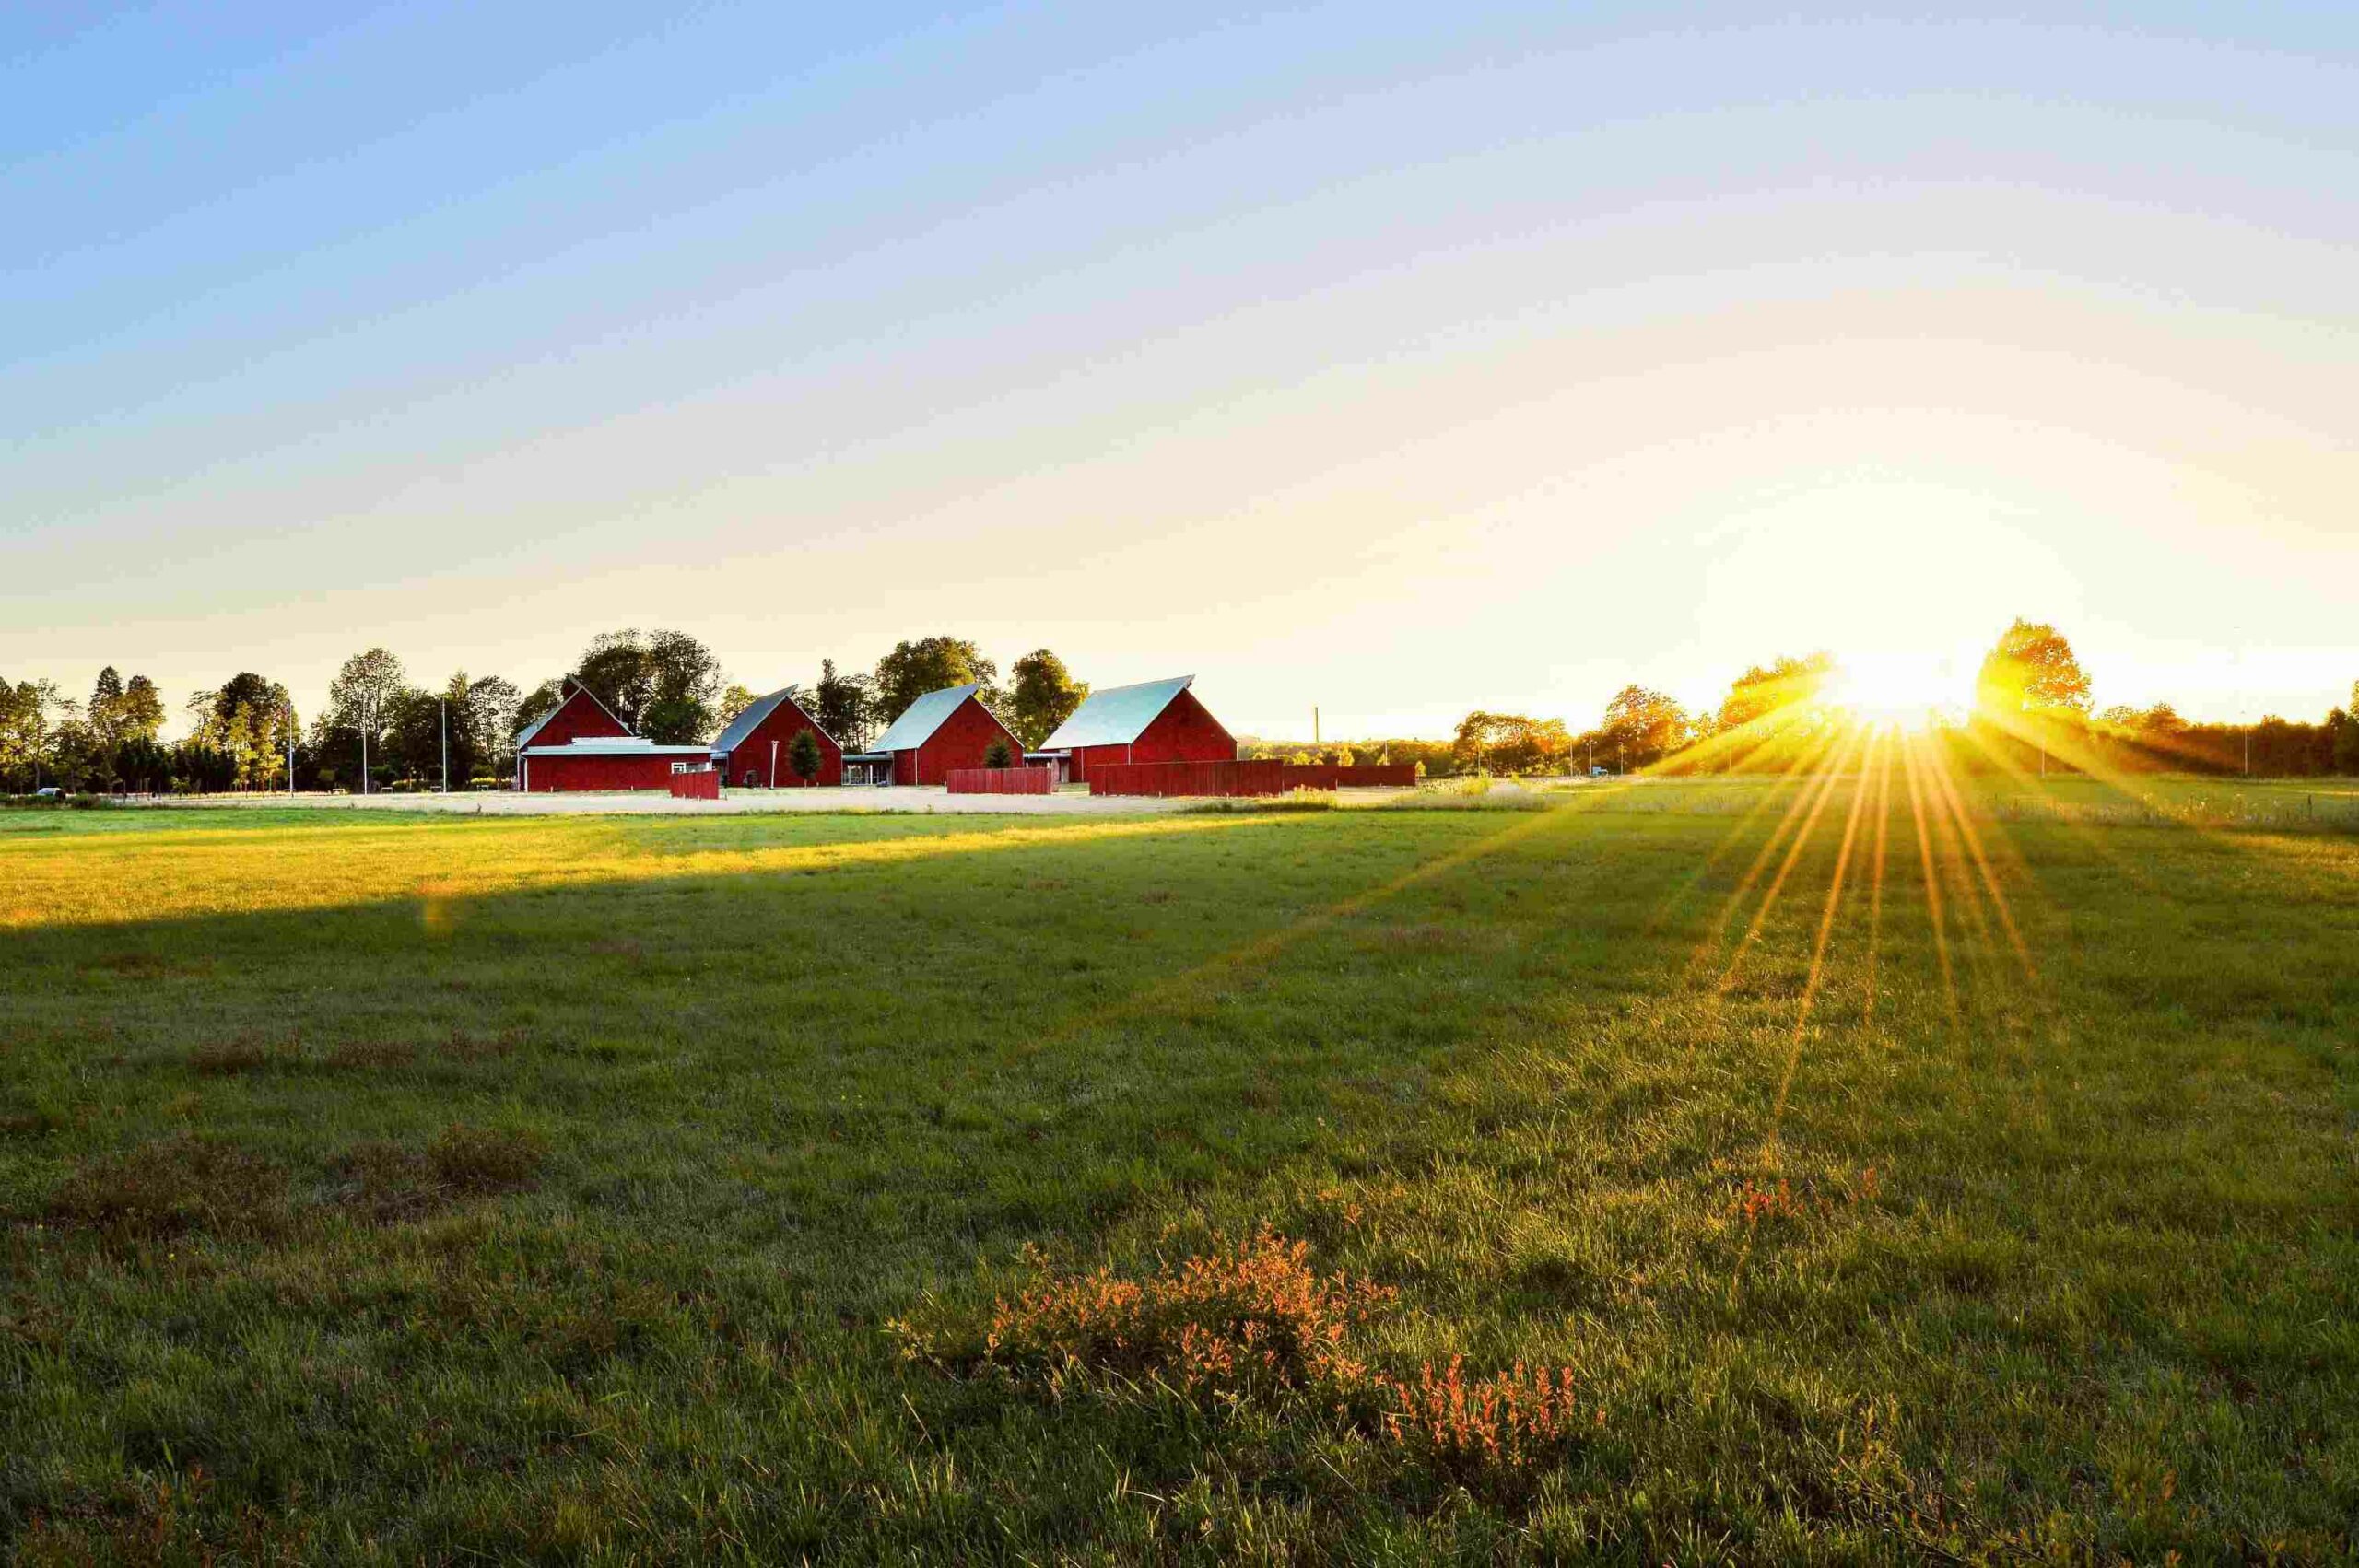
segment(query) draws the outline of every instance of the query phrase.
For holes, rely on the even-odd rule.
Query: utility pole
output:
[[[293,713],[290,706],[284,713],[287,734],[287,762],[288,772],[288,792],[291,798],[296,792],[295,766],[295,744]]]
[[[1314,746],[1321,743],[1320,708],[1314,704]]]
[[[440,701],[441,780],[441,793],[449,793],[449,765],[447,696]]]

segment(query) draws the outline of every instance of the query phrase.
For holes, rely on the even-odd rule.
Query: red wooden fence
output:
[[[1088,781],[1094,795],[1163,796],[1263,796],[1282,794],[1290,788],[1320,788],[1314,780],[1297,777],[1315,770],[1292,766],[1276,760],[1100,764],[1090,767]]]
[[[673,773],[669,779],[669,792],[674,798],[717,801],[721,799],[721,775],[718,770],[707,768],[702,770]]]
[[[1002,768],[955,768],[945,771],[947,793],[957,794],[1048,795],[1053,792],[1056,773],[1053,768],[1025,766]]]

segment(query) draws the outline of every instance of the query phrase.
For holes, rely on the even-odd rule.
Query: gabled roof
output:
[[[923,745],[958,707],[981,689],[979,682],[929,692],[913,700],[870,749],[875,752],[912,750]]]
[[[585,696],[626,735],[630,733],[629,727],[622,722],[588,686],[567,677],[567,689],[557,703],[528,724],[517,734],[515,744],[520,750],[529,745],[539,731],[578,696]]]
[[[730,722],[711,743],[710,750],[714,755],[727,755],[743,743],[781,705],[791,706],[801,715],[815,733],[834,742],[794,697],[794,687],[789,686],[757,698]]]
[[[1043,743],[1042,750],[1132,743],[1193,682],[1192,674],[1094,691]]]

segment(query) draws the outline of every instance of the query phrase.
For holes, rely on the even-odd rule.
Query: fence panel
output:
[[[949,794],[1050,795],[1054,791],[1055,771],[1051,767],[1020,766],[1003,768],[957,768],[945,770],[945,788]]]
[[[1102,764],[1090,768],[1088,780],[1092,794],[1116,796],[1274,796],[1295,788],[1333,788],[1332,782],[1321,782],[1317,769],[1293,766],[1275,760]]]
[[[669,792],[674,798],[717,801],[721,799],[721,773],[716,769],[708,768],[695,771],[673,773],[669,778]]]

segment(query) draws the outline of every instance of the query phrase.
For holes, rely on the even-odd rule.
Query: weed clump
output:
[[[1321,1277],[1308,1265],[1308,1243],[1288,1241],[1264,1226],[1240,1244],[1221,1246],[1142,1280],[1122,1279],[1104,1268],[1084,1275],[1051,1278],[1036,1289],[995,1303],[980,1359],[1021,1376],[1058,1379],[1088,1373],[1165,1375],[1185,1390],[1236,1395],[1259,1387],[1344,1386],[1357,1381],[1364,1370],[1348,1351],[1349,1332],[1395,1299],[1393,1289],[1343,1276]]]
[[[1336,1420],[1389,1457],[1502,1498],[1524,1493],[1539,1469],[1560,1459],[1589,1426],[1603,1423],[1602,1408],[1583,1419],[1570,1370],[1527,1367],[1469,1381],[1458,1357],[1439,1375],[1427,1364],[1414,1382],[1375,1369],[1354,1341],[1355,1332],[1397,1301],[1397,1289],[1338,1273],[1325,1277],[1310,1268],[1308,1243],[1288,1240],[1265,1225],[1239,1244],[1219,1241],[1208,1252],[1140,1278],[1124,1278],[1107,1269],[1048,1278],[1035,1289],[995,1301],[980,1345],[900,1320],[888,1325],[907,1356],[1057,1397],[1086,1388],[1119,1394],[1144,1379],[1224,1411],[1259,1403]]]
[[[225,1040],[212,1041],[194,1047],[187,1056],[190,1067],[200,1075],[216,1077],[238,1075],[260,1071],[288,1055],[250,1034]]]
[[[202,1231],[224,1234],[265,1234],[282,1228],[287,1219],[287,1171],[273,1162],[224,1142],[180,1134],[89,1163],[69,1175],[53,1192],[47,1213],[59,1225],[92,1230],[115,1239],[150,1239]]]
[[[395,1221],[428,1212],[455,1199],[490,1195],[530,1188],[546,1156],[546,1143],[536,1132],[473,1128],[454,1123],[423,1149],[392,1141],[375,1140],[353,1145],[335,1160],[334,1170],[343,1184],[339,1200],[380,1221]]]
[[[415,1045],[404,1041],[364,1040],[341,1042],[330,1048],[327,1059],[328,1064],[336,1069],[379,1069],[406,1067],[416,1062],[417,1051]]]

